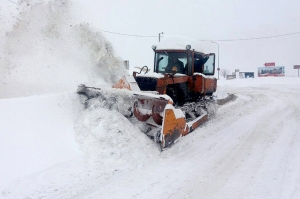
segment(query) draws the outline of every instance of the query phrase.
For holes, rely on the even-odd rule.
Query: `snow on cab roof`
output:
[[[163,36],[163,37],[159,43],[155,44],[156,48],[156,50],[172,49],[176,50],[178,49],[182,50],[186,49],[187,44],[188,45],[191,45],[191,50],[195,49],[193,50],[200,52],[204,52],[200,41],[194,38],[193,38],[182,36],[166,35],[168,36]]]

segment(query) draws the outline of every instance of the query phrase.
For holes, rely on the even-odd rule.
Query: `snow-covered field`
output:
[[[18,5],[18,14],[12,26],[1,16],[0,23],[5,25],[5,35],[1,31],[0,51],[0,198],[10,199],[21,198],[63,198],[210,198],[300,198],[300,77],[273,77],[249,79],[219,80],[217,93],[219,98],[223,98],[230,94],[235,94],[237,99],[219,107],[218,111],[214,117],[190,134],[181,139],[172,147],[161,153],[158,146],[118,112],[101,108],[85,109],[80,96],[76,94],[78,84],[83,83],[93,86],[108,86],[126,72],[119,58],[115,56],[112,47],[102,34],[86,24],[72,18],[72,1],[51,1],[47,3],[31,0],[22,0]]]

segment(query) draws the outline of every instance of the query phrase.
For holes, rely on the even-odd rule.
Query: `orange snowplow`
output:
[[[143,131],[151,138],[160,144],[162,150],[173,145],[180,137],[187,135],[207,120],[212,115],[216,112],[217,105],[213,94],[216,90],[217,86],[217,80],[213,76],[215,72],[215,53],[206,54],[202,52],[192,49],[188,44],[185,49],[169,49],[152,47],[155,53],[154,66],[154,73],[148,74],[148,67],[144,66],[139,73],[134,71],[132,76],[126,76],[119,80],[113,87],[113,91],[104,91],[100,88],[93,88],[80,85],[77,92],[86,95],[88,99],[95,98],[104,99],[108,92],[115,93],[119,90],[128,90],[127,94],[121,93],[122,97],[118,94],[112,98],[116,104],[120,103],[120,106],[116,105],[119,112],[126,112],[123,116],[135,118],[146,126]],[[146,71],[143,75],[141,71]],[[105,101],[110,101],[106,97]],[[122,108],[128,111],[121,110]]]

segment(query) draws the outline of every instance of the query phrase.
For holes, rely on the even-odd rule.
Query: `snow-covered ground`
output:
[[[103,109],[85,110],[78,95],[74,92],[6,99],[0,100],[0,150],[0,194],[1,198],[299,198],[300,192],[300,104],[300,78],[284,77],[271,77],[267,78],[227,80],[219,80],[218,93],[232,93],[238,96],[236,100],[219,107],[216,116],[189,135],[182,138],[170,149],[160,152],[156,144],[149,139],[119,113]]]
[[[158,146],[118,112],[101,108],[85,109],[80,96],[75,93],[79,83],[85,83],[92,86],[108,86],[126,72],[123,67],[119,58],[114,55],[111,45],[102,35],[87,24],[78,22],[71,17],[71,1],[53,1],[34,4],[32,0],[22,0],[18,6],[19,14],[12,27],[6,24],[6,32],[0,42],[0,198],[121,198],[259,198],[300,198],[300,77],[272,77],[248,79],[219,80],[217,94],[220,99],[235,93],[237,99],[219,107],[218,111],[214,117],[190,134],[181,139],[172,147],[161,153]]]

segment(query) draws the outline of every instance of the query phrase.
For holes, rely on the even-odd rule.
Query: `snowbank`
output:
[[[0,142],[0,158],[2,162],[0,169],[0,186],[14,179],[44,170],[53,166],[73,159],[82,154],[78,145],[74,137],[73,125],[76,118],[79,113],[83,108],[80,103],[78,96],[74,93],[72,94],[52,95],[38,96],[6,100],[0,100],[0,133],[1,137]]]
[[[0,158],[4,164],[0,164],[0,198],[21,198],[26,195],[33,198],[40,197],[39,190],[51,190],[47,198],[56,198],[56,193],[71,197],[90,188],[98,183],[102,183],[114,176],[116,172],[124,172],[142,169],[147,165],[159,161],[159,147],[126,118],[118,112],[102,108],[84,109],[80,96],[75,93],[37,96],[22,98],[0,100],[0,136]],[[69,192],[64,192],[69,184]],[[87,184],[81,187],[83,181]]]

